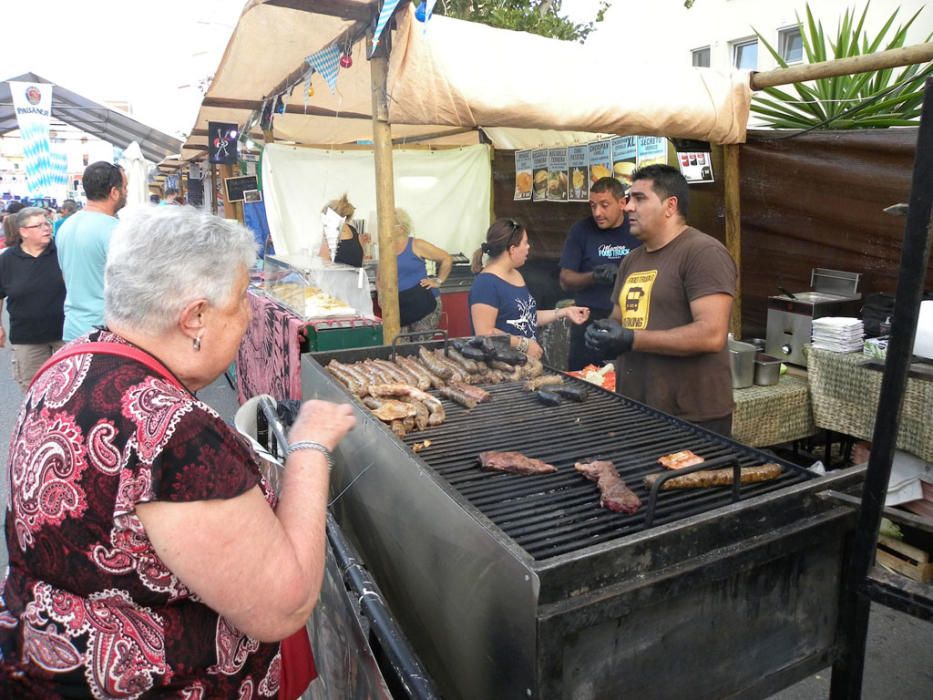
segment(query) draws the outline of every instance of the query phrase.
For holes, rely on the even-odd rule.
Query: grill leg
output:
[[[861,697],[870,606],[870,602],[864,594],[850,591],[844,595],[840,612],[841,617],[842,651],[832,668],[830,692],[830,700],[857,700]]]

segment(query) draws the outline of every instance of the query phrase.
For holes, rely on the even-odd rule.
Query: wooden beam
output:
[[[736,339],[741,339],[742,335],[741,254],[741,240],[740,169],[739,164],[740,146],[736,144],[723,144],[724,168],[723,178],[724,188],[725,228],[726,246],[736,265],[737,270],[736,293],[733,303],[730,329]]]
[[[348,20],[369,21],[372,13],[372,6],[343,2],[339,0],[266,0],[265,5],[270,6],[275,6],[318,14],[337,17]]]
[[[287,104],[284,113],[311,116],[336,117],[351,119],[361,119],[370,120],[372,115],[360,113],[339,111],[325,109],[311,105],[307,106],[296,104]],[[262,100],[251,100],[231,98],[206,97],[202,103],[202,107],[210,107],[228,109],[240,109],[251,112],[262,108],[263,104]]]
[[[883,69],[923,63],[933,60],[933,41],[922,44],[860,56],[838,59],[763,72],[752,73],[750,80],[751,90],[761,90],[765,88],[813,80],[874,71]]]
[[[383,323],[383,342],[390,345],[400,332],[400,316],[398,300],[398,276],[394,237],[394,211],[395,207],[393,161],[391,127],[388,121],[387,86],[388,60],[385,55],[376,55],[370,61],[372,105],[372,119],[376,190],[378,247],[378,265],[377,288]],[[371,38],[367,38],[367,53],[371,53]]]

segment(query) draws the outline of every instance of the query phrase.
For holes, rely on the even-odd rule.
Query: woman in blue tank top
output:
[[[412,222],[410,216],[403,209],[396,209],[394,227],[398,277],[398,291],[401,333],[436,330],[441,311],[439,289],[452,271],[452,258],[447,252],[422,239],[412,236]],[[437,277],[428,277],[425,260],[433,260],[437,265]]]
[[[472,269],[477,274],[470,291],[469,300],[472,325],[475,335],[511,335],[510,344],[536,359],[542,357],[543,351],[536,338],[537,327],[567,317],[573,324],[582,324],[588,319],[589,311],[587,307],[572,306],[554,310],[537,310],[536,300],[530,293],[518,268],[526,262],[530,248],[526,228],[512,219],[498,219],[489,229],[483,246],[473,254]],[[489,256],[486,265],[482,266],[483,255]]]

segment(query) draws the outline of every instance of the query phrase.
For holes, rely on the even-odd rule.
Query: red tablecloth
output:
[[[239,349],[236,366],[238,400],[242,403],[256,394],[268,394],[277,400],[302,398],[300,367],[300,334],[304,326],[303,320],[266,297],[250,292],[248,296],[253,316]]]

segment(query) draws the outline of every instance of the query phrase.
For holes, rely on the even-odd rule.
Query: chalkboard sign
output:
[[[226,201],[231,202],[244,200],[244,192],[247,190],[258,190],[257,176],[241,176],[239,177],[228,178],[224,179],[226,191]]]

